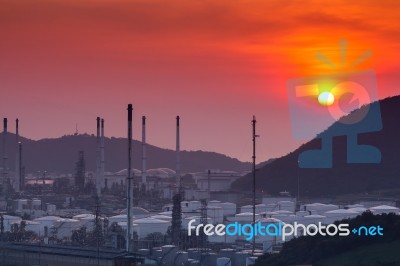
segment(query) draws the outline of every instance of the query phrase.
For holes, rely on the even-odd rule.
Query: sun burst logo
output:
[[[337,67],[331,60],[321,52],[317,52],[316,57],[321,62],[335,70],[337,73],[328,75],[291,79],[287,83],[289,105],[291,117],[292,131],[295,138],[301,140],[308,140],[316,137],[321,139],[321,150],[311,150],[302,153],[299,158],[299,167],[312,168],[332,168],[332,138],[336,136],[347,136],[347,163],[379,163],[381,159],[380,152],[374,146],[362,145],[357,144],[357,135],[361,133],[380,131],[382,126],[379,106],[377,102],[378,98],[377,85],[374,71],[368,70],[355,72],[351,70],[372,55],[371,50],[366,50],[346,71],[346,56],[347,42],[342,40],[339,44],[341,67]]]

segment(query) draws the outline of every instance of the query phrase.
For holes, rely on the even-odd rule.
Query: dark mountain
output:
[[[394,96],[369,105],[380,104],[383,129],[378,132],[358,134],[358,144],[368,144],[377,147],[381,152],[382,158],[381,163],[375,164],[347,164],[347,148],[345,136],[333,137],[333,167],[329,169],[321,169],[299,168],[297,162],[301,152],[313,149],[318,149],[322,146],[320,139],[315,139],[303,145],[291,153],[279,158],[259,169],[256,176],[257,189],[266,191],[272,194],[276,194],[282,191],[288,191],[295,195],[297,194],[298,182],[298,177],[300,181],[300,194],[304,196],[325,196],[352,193],[367,192],[382,189],[400,188],[400,96]],[[232,187],[234,189],[247,190],[251,190],[251,175],[247,175],[237,180]],[[337,129],[338,123],[335,123],[320,135],[330,135]],[[346,116],[358,116],[365,106]]]
[[[52,172],[67,173],[73,173],[78,156],[78,152],[82,149],[85,153],[86,165],[87,170],[91,171],[95,170],[96,143],[96,136],[84,134],[82,135],[70,135],[59,138],[51,139],[43,139],[36,141],[24,138],[20,139],[23,144],[23,164],[26,168],[27,173],[44,170]],[[215,152],[195,151],[181,151],[181,168],[183,172],[190,172],[203,171],[207,169],[211,169],[232,170],[241,172],[251,169],[250,163],[246,163]],[[105,165],[106,171],[118,171],[127,167],[127,138],[105,138]],[[165,167],[175,169],[176,165],[176,154],[174,150],[163,149],[152,145],[148,145],[147,150],[147,165],[148,169]],[[14,168],[16,155],[15,134],[9,133],[7,139],[8,161],[8,166],[12,171]],[[141,170],[141,143],[138,141],[133,141],[133,167]],[[2,151],[2,132],[0,135],[0,154]],[[4,163],[0,162],[1,167]]]

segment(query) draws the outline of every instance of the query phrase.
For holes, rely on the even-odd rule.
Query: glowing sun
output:
[[[318,102],[323,106],[329,106],[333,104],[335,99],[333,94],[330,92],[325,91],[325,92],[320,93],[318,97]]]

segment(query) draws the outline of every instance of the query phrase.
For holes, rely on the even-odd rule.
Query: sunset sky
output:
[[[251,160],[251,117],[257,115],[259,140],[257,155],[260,161],[285,154],[300,144],[292,139],[286,90],[286,81],[291,78],[336,73],[338,69],[333,69],[317,60],[315,54],[323,51],[334,64],[340,65],[339,41],[347,40],[347,64],[344,70],[368,49],[372,50],[372,56],[357,66],[355,70],[374,69],[377,74],[380,99],[399,94],[400,68],[398,61],[400,57],[400,1],[369,0],[350,1],[230,0],[222,1],[193,0],[170,1],[160,0],[50,0],[46,1],[0,0],[0,116],[11,119],[10,131],[14,132],[14,118],[20,118],[22,136],[34,139],[51,138],[74,133],[76,123],[80,133],[95,133],[96,116],[104,116],[106,123],[106,136],[126,137],[126,109],[128,102],[134,105],[135,140],[140,138],[140,116],[147,115],[149,143],[166,148],[175,148],[175,115],[181,115],[181,148],[188,150],[206,150],[219,152],[246,161]]]

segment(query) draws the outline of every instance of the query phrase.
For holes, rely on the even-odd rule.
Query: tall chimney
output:
[[[21,191],[20,190],[20,177],[21,173],[20,158],[20,154],[19,143],[20,145],[19,138],[19,119],[16,119],[16,157],[15,172],[14,183],[13,181],[14,189],[17,192]]]
[[[22,144],[20,141],[18,144],[19,163],[19,183],[20,187],[19,190],[22,191],[24,190],[25,180],[25,176],[24,171],[22,167]]]
[[[101,119],[101,143],[100,148],[101,152],[100,165],[100,181],[101,187],[105,187],[105,154],[104,143],[105,139],[104,134],[104,119]]]
[[[127,190],[127,226],[126,247],[126,251],[129,252],[132,250],[131,240],[132,236],[131,232],[132,220],[132,201],[133,197],[132,182],[131,169],[132,171],[132,115],[133,109],[132,104],[128,104],[128,159],[128,167],[127,171],[128,171],[127,181],[128,185]]]
[[[179,193],[183,192],[182,191],[181,177],[180,168],[180,118],[178,115],[176,118],[176,173],[178,189]]]
[[[144,184],[146,192],[148,190],[147,183],[147,175],[146,170],[147,172],[146,163],[146,116],[142,116],[142,184],[143,186]]]
[[[4,195],[6,194],[7,190],[7,174],[8,176],[7,167],[7,158],[8,160],[7,153],[6,143],[7,135],[7,118],[4,118],[3,121],[3,168],[2,179],[3,191]]]
[[[100,170],[100,165],[101,157],[100,152],[101,154],[100,143],[100,117],[97,117],[96,122],[97,122],[97,126],[96,145],[96,186],[97,196],[100,197],[101,193],[101,189]]]

